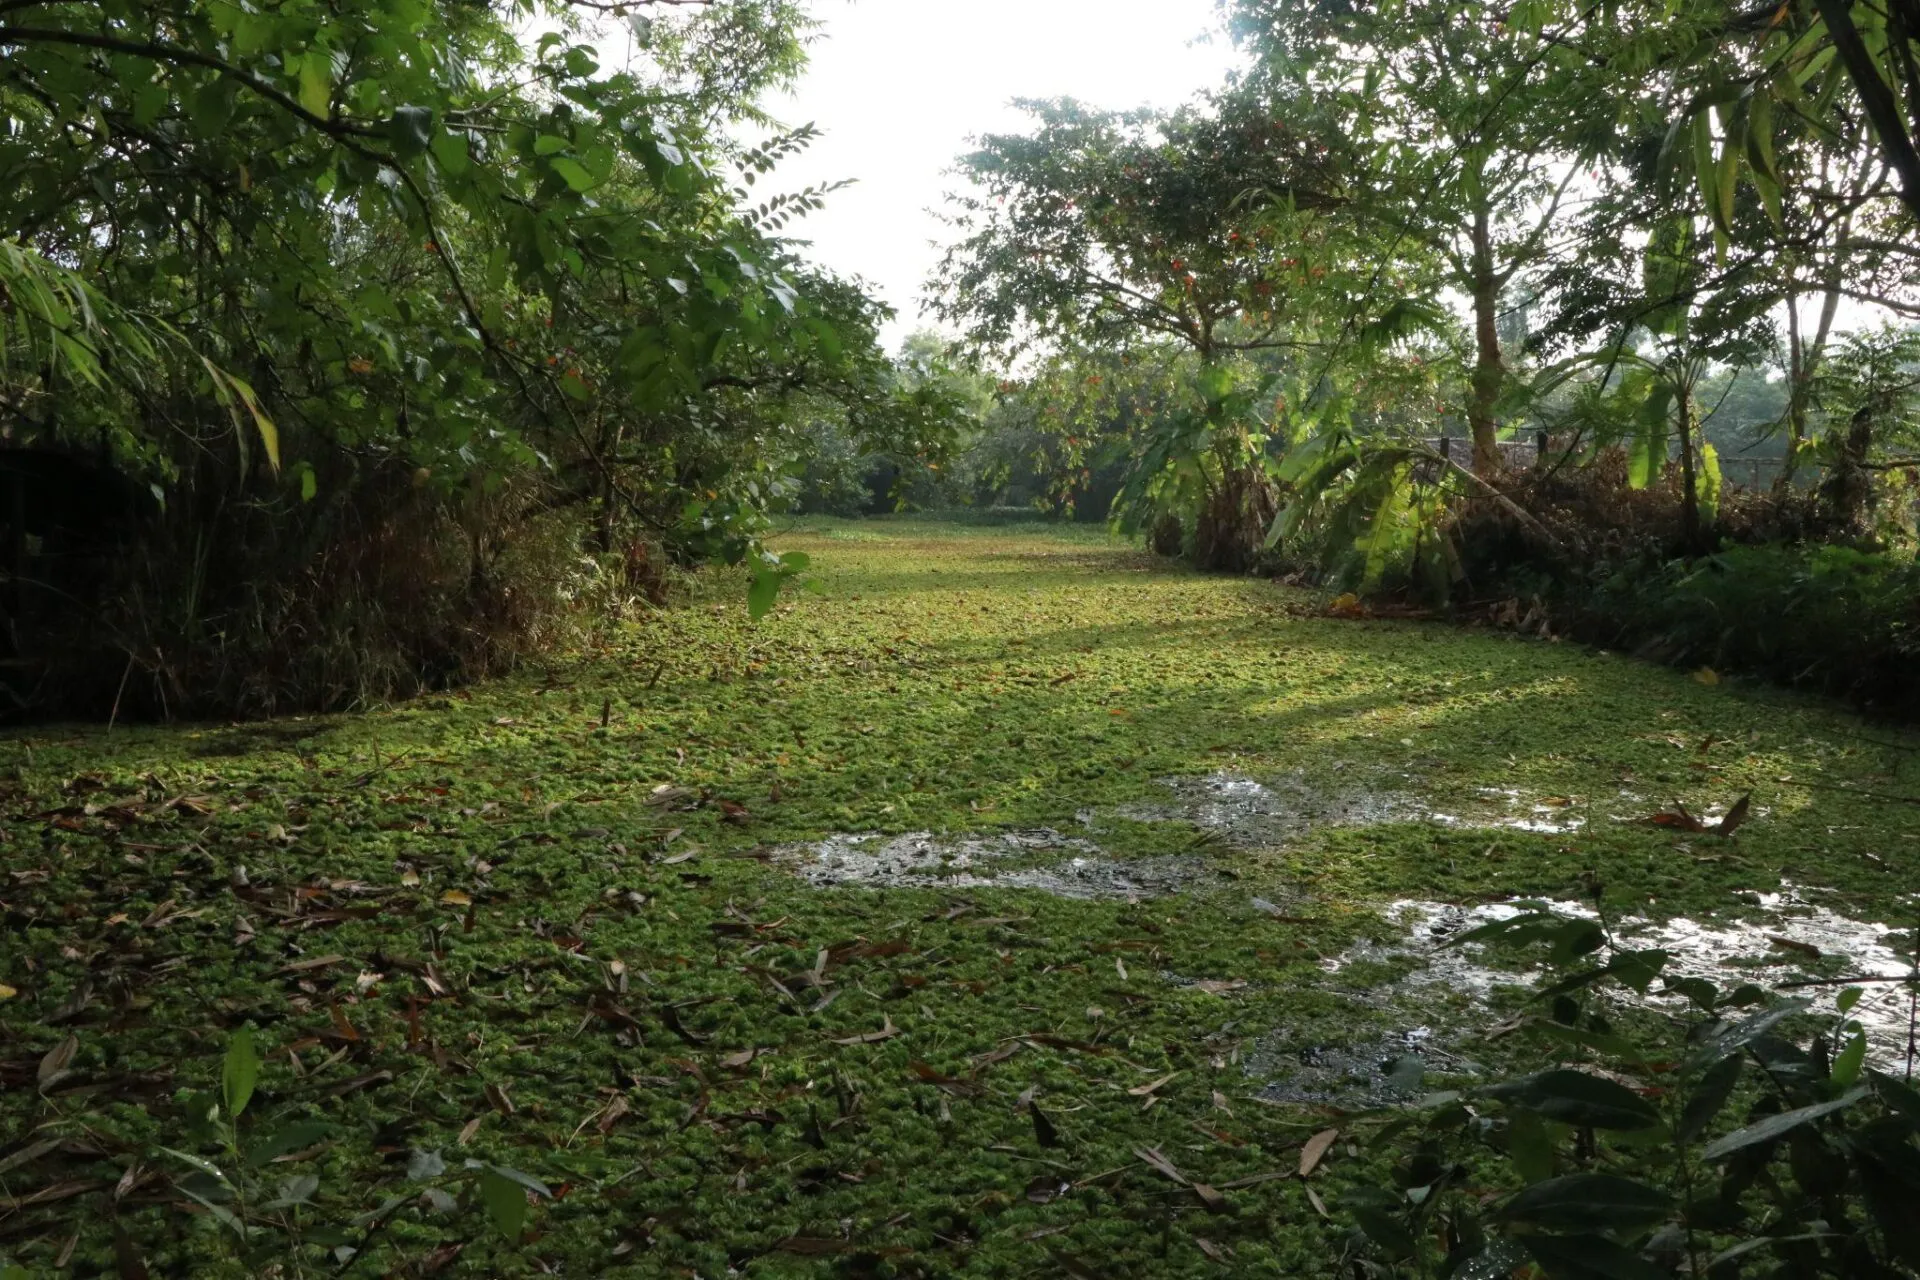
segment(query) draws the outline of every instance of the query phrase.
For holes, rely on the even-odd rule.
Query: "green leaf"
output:
[[[1673,402],[1673,388],[1664,381],[1652,386],[1638,413],[1639,429],[1634,438],[1629,458],[1629,486],[1635,489],[1644,488],[1658,477],[1667,460],[1670,409]]]
[[[1780,1022],[1809,1008],[1810,1002],[1802,998],[1782,1002],[1720,1031],[1706,1041],[1689,1060],[1696,1065],[1716,1062],[1730,1054],[1738,1052],[1772,1031]]]
[[[584,192],[594,185],[593,179],[586,169],[577,161],[568,156],[555,156],[549,162],[551,168],[574,192]]]
[[[1611,1240],[1595,1235],[1567,1236],[1528,1235],[1524,1240],[1527,1249],[1545,1273],[1554,1280],[1670,1280],[1670,1273],[1656,1266]]]
[[[1663,1191],[1634,1180],[1609,1174],[1579,1173],[1538,1182],[1520,1191],[1500,1209],[1501,1218],[1545,1230],[1584,1231],[1610,1231],[1643,1228],[1665,1220],[1673,1210],[1673,1200]]]
[[[567,137],[554,134],[541,134],[535,139],[534,152],[536,156],[546,156],[555,155],[567,150],[571,144]]]
[[[1741,1077],[1744,1063],[1741,1055],[1731,1054],[1707,1070],[1688,1097],[1675,1133],[1681,1142],[1689,1142],[1700,1135],[1724,1107]]]
[[[330,54],[322,49],[313,49],[298,60],[298,100],[303,109],[315,117],[328,118],[330,114],[332,60]]]
[[[284,1181],[279,1196],[259,1207],[266,1210],[284,1209],[309,1202],[319,1188],[320,1180],[316,1175],[307,1174],[291,1176]]]
[[[445,173],[453,177],[458,177],[465,173],[470,163],[468,144],[464,136],[445,131],[433,135],[429,145],[434,160]]]
[[[1860,1078],[1864,1067],[1867,1048],[1867,1041],[1863,1031],[1855,1030],[1849,1038],[1845,1046],[1834,1060],[1830,1074],[1833,1082],[1843,1087],[1853,1086]]]
[[[1698,505],[1703,520],[1710,522],[1716,518],[1723,488],[1723,476],[1716,447],[1710,443],[1704,443],[1700,449],[1699,462],[1699,474],[1696,478]]]
[[[518,1181],[507,1176],[505,1172],[492,1166],[482,1169],[479,1180],[480,1194],[490,1222],[499,1233],[510,1241],[519,1241],[528,1213],[527,1189]]]
[[[1779,179],[1774,156],[1772,98],[1762,85],[1754,88],[1748,110],[1748,125],[1746,137],[1748,160],[1753,174],[1774,184],[1777,190]]]
[[[224,1106],[230,1118],[237,1119],[244,1111],[253,1094],[261,1065],[255,1047],[251,1027],[242,1027],[231,1035],[223,1065],[222,1082]]]
[[[1557,966],[1567,964],[1580,957],[1598,951],[1605,945],[1606,933],[1597,921],[1583,918],[1574,918],[1566,922],[1557,932],[1553,939],[1549,962]]]
[[[1515,1111],[1508,1119],[1507,1136],[1507,1155],[1522,1179],[1529,1184],[1545,1181],[1553,1176],[1555,1161],[1554,1132],[1549,1122],[1535,1112]]]
[[[1703,1159],[1711,1161],[1718,1160],[1749,1147],[1774,1141],[1800,1126],[1850,1107],[1869,1092],[1865,1087],[1857,1087],[1837,1099],[1774,1115],[1727,1135],[1708,1146],[1702,1153]]]
[[[396,153],[402,156],[416,156],[426,151],[433,140],[434,112],[428,107],[410,105],[398,107],[388,121],[388,132]]]
[[[1715,161],[1710,110],[1702,109],[1695,113],[1690,123],[1695,177],[1705,209],[1717,219],[1720,200],[1717,184],[1719,173]]]
[[[173,1156],[190,1166],[224,1184],[230,1182],[226,1174],[216,1165],[203,1157],[176,1149],[162,1146],[158,1148],[164,1153]]]
[[[1920,1128],[1920,1092],[1911,1085],[1881,1071],[1873,1070],[1868,1072],[1876,1093],[1880,1100],[1912,1126]]]
[[[335,1132],[334,1125],[319,1121],[295,1121],[262,1134],[251,1137],[245,1148],[246,1163],[251,1167],[263,1167],[277,1157],[315,1146]]]
[[[311,466],[302,468],[300,480],[301,497],[303,502],[311,502],[317,494],[317,480],[315,472]]]
[[[1581,1127],[1621,1130],[1651,1129],[1661,1123],[1659,1114],[1649,1101],[1612,1080],[1571,1069],[1556,1069],[1488,1088],[1485,1093],[1510,1105],[1536,1112],[1546,1118]]]
[[[748,605],[750,618],[756,621],[764,617],[773,609],[778,597],[782,575],[776,571],[756,572],[748,590]]]
[[[1745,121],[1735,109],[1721,108],[1719,112],[1723,134],[1716,170],[1714,192],[1717,202],[1709,211],[1717,230],[1731,234],[1740,158],[1745,140],[1740,136],[1744,129]]]
[[[232,118],[236,100],[236,92],[232,82],[223,77],[219,77],[193,93],[188,110],[190,120],[195,130],[203,135],[212,136],[223,131]]]

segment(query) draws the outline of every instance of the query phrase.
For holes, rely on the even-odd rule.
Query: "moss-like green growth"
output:
[[[192,1148],[187,1096],[214,1087],[229,1031],[253,1023],[266,1065],[243,1134],[298,1116],[329,1122],[333,1135],[283,1165],[321,1178],[314,1205],[290,1212],[304,1233],[346,1230],[361,1273],[633,1275],[1100,1275],[1307,1274],[1331,1271],[1340,1240],[1287,1171],[1328,1113],[1262,1104],[1246,1067],[1263,1044],[1366,1043],[1394,1030],[1395,1013],[1356,1002],[1314,962],[1365,935],[1392,936],[1377,908],[1390,898],[1591,897],[1647,914],[1751,912],[1739,894],[1794,879],[1856,915],[1895,919],[1920,867],[1913,807],[1875,797],[1920,792],[1913,740],[1784,694],[1701,682],[1615,656],[1433,625],[1330,620],[1270,583],[1189,575],[1081,532],[896,522],[815,525],[780,544],[812,554],[820,585],[750,625],[740,583],[714,576],[698,598],[550,671],[365,716],[244,726],[40,731],[0,739],[6,932],[0,944],[0,1106],[17,1158],[0,1154],[0,1247],[31,1267],[111,1270],[117,1225],[155,1274],[239,1274],[215,1221],[169,1189],[166,1146]],[[1210,871],[1179,897],[1079,902],[1008,888],[811,889],[766,851],[837,832],[1072,830],[1085,810],[1115,856],[1199,855]],[[1155,778],[1223,770],[1467,812],[1500,787],[1588,818],[1570,834],[1401,821],[1316,831],[1280,850],[1236,850],[1187,826],[1118,816],[1169,799]],[[407,1202],[370,1235],[352,1219],[403,1193],[410,1150],[508,1164],[555,1187],[510,1248],[472,1211]],[[1730,840],[1615,820],[1681,801],[1696,812],[1752,791],[1753,818]],[[1136,1153],[1147,1149],[1217,1197],[1182,1185]]]

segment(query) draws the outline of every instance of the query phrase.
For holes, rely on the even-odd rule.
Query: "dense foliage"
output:
[[[341,704],[495,666],[545,638],[564,596],[652,589],[667,561],[750,559],[767,583],[792,571],[756,549],[765,511],[783,503],[819,418],[906,453],[938,450],[951,404],[904,387],[877,347],[878,304],[797,259],[779,228],[820,203],[822,191],[766,194],[776,163],[811,137],[803,128],[743,149],[725,129],[799,66],[808,20],[781,0],[726,0],[689,8],[634,5],[618,23],[591,6],[387,4],[251,7],[186,0],[167,5],[11,4],[0,23],[0,102],[7,112],[0,162],[15,179],[0,202],[6,269],[8,448],[92,456],[151,496],[106,514],[130,527],[93,576],[41,583],[14,619],[16,653],[55,660],[55,692],[104,714],[99,680],[142,674],[122,692],[173,711]],[[88,512],[9,520],[53,544]],[[92,595],[101,609],[62,608],[60,593]]]
[[[1524,533],[1533,561],[1580,563],[1586,550],[1548,532],[1542,486],[1570,470],[1604,486],[1619,452],[1630,488],[1675,488],[1671,526],[1638,549],[1662,558],[1778,532],[1723,517],[1724,447],[1781,462],[1733,467],[1731,482],[1800,497],[1800,534],[1867,544],[1901,540],[1909,523],[1898,473],[1916,457],[1904,434],[1913,384],[1902,331],[1844,333],[1864,306],[1901,318],[1919,315],[1912,216],[1898,176],[1906,128],[1878,100],[1915,62],[1908,26],[1868,5],[1787,6],[1761,20],[1722,5],[1493,6],[1448,0],[1353,5],[1297,0],[1243,0],[1226,7],[1251,64],[1220,94],[1167,116],[1108,116],[1066,103],[1037,103],[1030,135],[990,138],[963,162],[982,194],[960,204],[944,303],[981,350],[1046,345],[1051,366],[1199,355],[1184,380],[1198,411],[1171,407],[1127,432],[1133,476],[1113,514],[1137,526],[1128,499],[1150,494],[1163,515],[1205,525],[1229,475],[1261,476],[1267,520],[1239,522],[1247,552],[1263,538],[1281,560],[1457,595],[1473,540]],[[1195,422],[1216,454],[1218,480],[1182,486],[1172,476],[1193,469]],[[1074,438],[1090,435],[1064,395],[1032,387]],[[1076,463],[1056,446],[1062,482]],[[1230,404],[1224,386],[1254,390]]]

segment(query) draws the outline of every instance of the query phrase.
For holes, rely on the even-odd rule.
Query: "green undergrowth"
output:
[[[1915,740],[1778,692],[1701,682],[1621,657],[1439,625],[1326,619],[1301,594],[1257,581],[1190,575],[1082,530],[890,521],[809,524],[778,544],[810,554],[818,585],[750,624],[742,584],[723,575],[606,647],[509,680],[364,716],[231,726],[44,730],[0,739],[5,824],[0,1021],[0,1253],[37,1272],[243,1274],[221,1225],[174,1189],[186,1167],[161,1148],[215,1155],[191,1126],[234,1030],[251,1024],[265,1067],[241,1131],[320,1121],[327,1133],[276,1166],[320,1179],[310,1202],[278,1213],[310,1250],[276,1249],[283,1274],[446,1275],[1293,1275],[1332,1272],[1342,1242],[1295,1173],[1308,1135],[1352,1123],[1332,1109],[1266,1105],[1246,1067],[1263,1043],[1355,1042],[1396,1029],[1395,1010],[1352,999],[1317,963],[1365,936],[1393,938],[1380,907],[1395,898],[1591,897],[1653,915],[1751,912],[1743,893],[1794,880],[1851,914],[1898,922],[1920,866],[1913,806],[1885,798],[1920,792]],[[1191,854],[1207,867],[1188,893],[1139,903],[1069,901],[1010,889],[810,889],[774,850],[837,832],[976,832],[1044,826],[1075,834],[1083,812],[1113,855]],[[1216,772],[1300,776],[1330,793],[1396,793],[1456,813],[1503,787],[1589,821],[1570,835],[1407,822],[1320,831],[1283,850],[1238,851],[1187,826],[1101,817],[1116,806],[1167,801],[1155,778]],[[355,1218],[407,1194],[411,1152],[510,1166],[546,1184],[518,1241],[505,1240],[472,1205],[412,1198],[371,1224]],[[1695,813],[1752,792],[1752,816],[1731,840],[1618,819],[1680,802]],[[1313,1175],[1332,1184],[1370,1159],[1335,1143]],[[1208,1192],[1177,1183],[1144,1149]]]

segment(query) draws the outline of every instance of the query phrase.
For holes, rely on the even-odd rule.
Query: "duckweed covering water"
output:
[[[215,1222],[176,1191],[165,1145],[211,1155],[187,1124],[234,1028],[252,1025],[265,1062],[249,1124],[305,1118],[327,1133],[281,1165],[320,1180],[302,1229],[346,1228],[359,1274],[701,1276],[1098,1274],[1132,1276],[1329,1274],[1340,1246],[1295,1177],[1299,1144],[1378,1093],[1284,1082],[1304,1070],[1392,1080],[1398,1058],[1421,1051],[1429,1072],[1498,1069],[1503,1041],[1472,1045],[1473,1002],[1427,999],[1415,1025],[1392,993],[1432,957],[1408,952],[1391,903],[1479,904],[1529,896],[1610,903],[1618,913],[1724,931],[1774,931],[1788,905],[1751,894],[1788,879],[1835,916],[1911,929],[1919,859],[1913,807],[1873,797],[1920,793],[1915,740],[1801,699],[1696,681],[1618,657],[1438,625],[1320,619],[1297,593],[1255,581],[1191,576],[1080,534],[898,522],[817,526],[784,542],[812,554],[823,587],[750,626],[739,583],[722,579],[608,647],[507,682],[363,716],[239,727],[39,730],[2,739],[0,1007],[0,1249],[39,1269],[113,1270],[117,1231],[153,1274],[238,1275]],[[513,1166],[553,1188],[509,1245],[472,1208],[412,1194],[422,1151]],[[793,850],[835,843],[850,856],[932,856],[906,884],[825,887],[796,872]],[[1073,858],[1111,868],[1180,867],[1176,892],[1040,892]],[[1678,801],[1697,814],[1751,791],[1756,816],[1730,840],[1618,819]],[[1217,776],[1278,796],[1253,830],[1208,821]],[[1295,798],[1369,797],[1387,806],[1365,822],[1293,820]],[[1335,1179],[1364,1158],[1337,1145],[1314,1176]],[[353,1221],[400,1197],[376,1232]],[[1057,849],[1001,836],[1061,832]],[[1173,1181],[1143,1150],[1211,1193]]]

